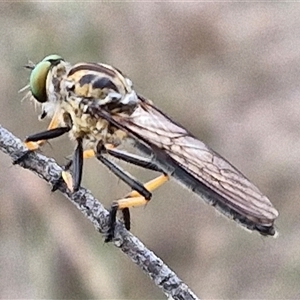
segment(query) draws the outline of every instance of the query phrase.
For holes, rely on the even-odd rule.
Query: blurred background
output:
[[[38,122],[38,113],[30,102],[21,100],[24,95],[17,92],[29,81],[29,71],[22,67],[29,61],[37,62],[49,54],[57,53],[72,63],[83,61],[104,62],[116,66],[131,78],[137,92],[153,100],[157,106],[237,167],[267,195],[281,214],[275,225],[280,234],[277,239],[261,237],[258,233],[250,233],[219,215],[199,198],[172,180],[154,193],[151,203],[145,208],[132,209],[132,232],[169,265],[193,290],[200,298],[263,299],[295,299],[300,297],[300,89],[299,85],[300,71],[300,8],[298,4],[286,3],[86,3],[67,2],[61,3],[26,2],[20,3],[0,3],[0,52],[1,56],[0,89],[0,124],[22,139],[27,135],[47,129],[48,121]],[[12,164],[9,157],[0,152],[0,298],[107,299],[165,299],[164,295],[138,267],[112,245],[104,243],[102,238],[78,210],[60,194],[50,192],[51,187],[35,175]],[[130,189],[92,158],[85,163],[83,186],[92,190],[94,194],[106,207],[127,193]],[[64,136],[43,147],[43,153],[64,164],[74,145]],[[157,175],[128,165],[121,165],[143,182]]]

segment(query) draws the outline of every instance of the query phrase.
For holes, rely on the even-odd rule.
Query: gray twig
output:
[[[60,180],[62,169],[54,160],[36,152],[31,152],[22,160],[18,160],[27,150],[22,141],[0,125],[0,150],[7,154],[12,158],[13,162],[17,162],[20,166],[33,172],[46,181],[51,184],[55,183],[58,189],[68,199],[93,223],[95,227],[100,233],[105,234],[108,229],[108,217],[109,213],[98,200],[94,198],[90,191],[81,187],[77,193],[71,193],[63,182],[57,184]],[[144,246],[138,239],[125,229],[119,221],[116,227],[116,236],[113,242],[115,246],[121,249],[136,264],[146,273],[147,273],[157,286],[160,287],[168,298],[175,299],[199,299],[180,278],[159,258],[151,251]]]

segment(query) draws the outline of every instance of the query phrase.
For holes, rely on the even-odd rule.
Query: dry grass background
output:
[[[202,298],[261,299],[295,299],[300,297],[300,183],[300,33],[300,6],[296,3],[158,3],[36,2],[2,3],[0,5],[0,52],[1,56],[0,87],[0,123],[21,138],[47,128],[47,122],[39,123],[33,107],[29,102],[21,102],[22,96],[17,91],[28,83],[29,73],[22,67],[29,59],[35,62],[52,53],[58,53],[70,62],[97,61],[108,63],[118,67],[132,79],[138,92],[152,99],[160,108],[231,162],[252,180],[271,200],[280,213],[276,226],[280,234],[277,239],[265,238],[247,232],[218,215],[194,195],[172,181],[153,194],[153,201],[144,209],[139,207],[133,211],[133,232],[160,257]],[[147,299],[165,299],[163,295],[142,272],[112,245],[106,245],[88,221],[59,193],[51,194],[49,186],[28,171],[12,166],[9,158],[0,152],[0,298]],[[108,208],[112,200],[124,195],[129,190],[95,160],[86,162],[83,182]],[[52,142],[42,150],[63,164],[74,147],[65,137]],[[154,175],[127,165],[128,170],[144,182]]]

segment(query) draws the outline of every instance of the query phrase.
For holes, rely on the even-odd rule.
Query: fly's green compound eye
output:
[[[32,94],[37,101],[41,103],[47,102],[46,83],[48,73],[52,66],[54,66],[60,63],[63,59],[61,56],[57,55],[49,55],[36,65],[32,71],[30,77],[30,87]]]

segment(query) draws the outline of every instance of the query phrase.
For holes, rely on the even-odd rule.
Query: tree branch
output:
[[[146,273],[147,273],[157,286],[161,288],[166,295],[170,298],[183,300],[184,299],[198,299],[197,297],[182,280],[178,278],[176,274],[159,258],[151,251],[144,246],[138,239],[125,229],[121,223],[117,221],[116,230],[116,235],[113,244],[119,248],[136,264]],[[56,183],[58,190],[68,199],[93,223],[95,227],[100,233],[105,234],[108,229],[108,217],[109,213],[98,200],[94,198],[90,191],[81,187],[77,193],[71,193],[63,182],[57,184],[60,180],[62,169],[54,160],[36,152],[30,152],[24,160],[17,162],[20,166],[35,173],[49,183],[52,184]],[[17,138],[11,133],[5,129],[0,124],[0,150],[7,154],[12,158],[15,163],[27,150],[21,140]]]

